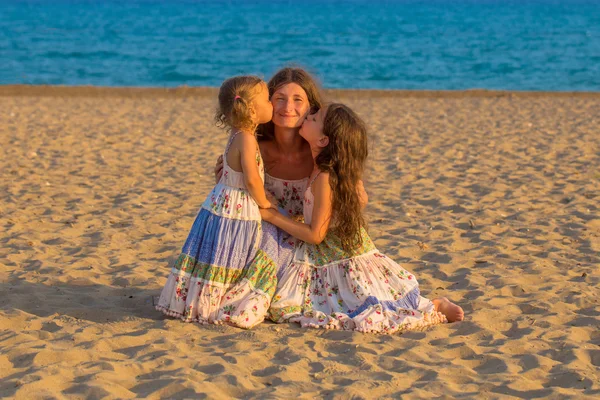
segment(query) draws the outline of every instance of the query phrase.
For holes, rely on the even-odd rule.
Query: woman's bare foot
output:
[[[445,297],[440,297],[442,298],[437,298],[432,301],[434,303],[435,309],[445,315],[449,322],[453,322],[462,321],[464,318],[464,313],[463,309],[459,306],[451,302]]]

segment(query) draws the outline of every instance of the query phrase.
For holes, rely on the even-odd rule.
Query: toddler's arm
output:
[[[264,185],[259,173],[256,156],[258,144],[255,138],[248,134],[239,134],[241,165],[245,183],[248,190],[260,208],[269,208],[273,207],[272,203],[268,200],[264,189]]]
[[[261,210],[261,215],[263,219],[275,225],[295,237],[305,242],[312,244],[320,244],[324,239],[330,224],[332,209],[331,188],[329,184],[329,173],[322,172],[317,178],[313,184],[312,189],[314,196],[314,203],[312,216],[310,224],[306,224],[295,221],[281,214],[275,210]]]

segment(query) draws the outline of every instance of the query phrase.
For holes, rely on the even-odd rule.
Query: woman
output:
[[[258,134],[260,152],[265,166],[265,189],[274,199],[279,210],[287,216],[301,218],[303,211],[303,197],[313,165],[312,155],[309,144],[298,134],[302,124],[311,110],[318,110],[323,102],[322,96],[317,84],[310,74],[299,68],[284,68],[276,73],[268,83],[269,94],[273,108],[273,116],[271,122],[260,126]],[[266,271],[276,270],[279,277],[282,268],[291,262],[297,240],[268,222],[262,222],[262,240],[256,256],[248,269],[257,272],[243,282],[235,286],[225,295],[225,299],[220,306],[220,313],[222,319],[241,327],[250,328],[262,321],[265,316],[261,311],[267,309],[270,304],[265,304],[265,299],[273,297],[273,293],[264,293],[261,297],[258,287],[271,285],[261,285],[263,279],[270,279]],[[221,155],[215,168],[216,181],[220,180],[223,164]]]

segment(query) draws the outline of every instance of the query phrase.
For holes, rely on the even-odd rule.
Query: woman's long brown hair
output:
[[[357,189],[359,181],[362,177],[368,153],[367,131],[364,122],[348,107],[342,104],[335,103],[328,106],[323,124],[323,134],[329,138],[329,143],[316,158],[316,164],[321,171],[329,172],[333,198],[332,207],[336,233],[344,250],[350,251],[361,243],[361,228],[366,226]]]

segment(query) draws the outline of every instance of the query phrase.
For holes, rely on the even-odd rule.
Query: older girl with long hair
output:
[[[265,189],[280,212],[288,216],[301,219],[303,211],[303,197],[313,165],[313,161],[309,144],[298,132],[310,111],[319,109],[323,102],[321,93],[316,82],[310,74],[301,68],[288,68],[280,69],[269,81],[268,86],[270,100],[273,106],[273,113],[271,121],[258,127],[257,135],[260,150],[265,167]],[[270,304],[264,304],[266,296],[258,297],[254,288],[261,285],[261,281],[249,279],[240,282],[229,290],[220,306],[219,320],[227,321],[241,327],[250,328],[267,315],[266,310]],[[278,277],[285,266],[289,265],[292,259],[297,240],[286,232],[263,220],[262,227],[262,239],[255,257],[247,268],[252,271],[265,271],[276,270]],[[220,156],[215,169],[216,180],[221,179],[223,162]]]
[[[419,285],[415,277],[392,260],[379,252],[365,230],[359,187],[368,153],[366,128],[360,118],[344,104],[331,104],[308,116],[299,132],[309,145],[314,163],[309,183],[303,195],[304,223],[296,221],[272,209],[260,211],[264,220],[277,226],[300,240],[291,263],[281,271],[276,293],[269,311],[271,319],[277,322],[295,321],[306,327],[316,327],[386,333],[408,330],[445,322],[463,320],[463,310],[443,297],[430,301],[420,295]]]

